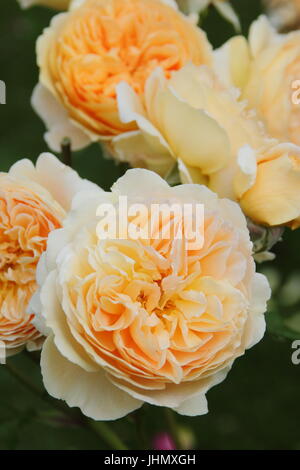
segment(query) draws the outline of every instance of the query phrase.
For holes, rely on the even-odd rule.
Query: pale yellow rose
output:
[[[116,85],[123,80],[127,81],[139,95],[143,96],[145,83],[148,77],[159,64],[167,77],[175,70],[179,69],[190,60],[195,64],[210,63],[212,59],[211,48],[204,32],[195,26],[186,16],[179,12],[176,3],[172,0],[87,0],[73,3],[70,11],[56,15],[37,43],[37,59],[40,70],[40,82],[34,92],[32,102],[35,109],[45,122],[48,131],[45,137],[48,144],[53,150],[58,151],[62,137],[70,137],[73,149],[79,149],[91,142],[110,138],[123,132],[134,129],[135,125],[126,125],[120,121],[117,110],[116,93]]]
[[[28,308],[29,301],[36,289],[36,269],[40,256],[46,247],[48,235],[51,231],[60,227],[69,208],[71,200],[77,191],[94,186],[80,179],[76,172],[59,162],[52,154],[42,154],[38,159],[35,167],[29,160],[24,159],[13,165],[8,173],[0,173],[0,322],[0,343],[4,342],[7,355],[11,355],[26,346],[30,349],[39,347],[41,340],[41,335],[31,322],[33,318],[32,310]]]
[[[22,8],[28,8],[35,5],[39,5],[48,7],[59,10],[66,10],[69,6],[72,0],[18,0]]]
[[[270,135],[284,142],[290,142],[300,145],[300,139],[299,129],[300,123],[300,105],[299,101],[300,75],[300,32],[296,31],[286,34],[278,34],[265,17],[261,17],[251,25],[248,42],[244,37],[236,37],[230,40],[220,49],[215,54],[216,67],[221,77],[226,80],[227,84],[233,84],[242,90],[241,99],[248,99],[248,107],[256,110],[260,119],[263,120]]]
[[[290,144],[279,144],[271,147],[256,158],[248,154],[243,160],[242,152],[240,155],[240,164],[239,173],[235,179],[237,197],[245,213],[254,220],[259,223],[266,224],[273,226],[286,224],[294,229],[300,227],[300,147]]]
[[[278,141],[269,137],[253,111],[247,110],[246,103],[239,101],[238,90],[226,88],[208,67],[197,67],[190,64],[172,75],[171,79],[166,80],[158,68],[147,81],[144,104],[126,83],[120,83],[117,88],[120,117],[126,123],[135,121],[139,127],[138,131],[126,133],[113,139],[111,146],[112,153],[121,160],[127,161],[133,166],[146,167],[166,177],[177,161],[182,183],[204,183],[222,197],[227,197],[239,202],[247,215],[257,222],[267,225],[287,224],[295,228],[299,225],[300,205],[300,192],[297,188],[299,177],[298,164],[299,148],[293,145],[280,145]],[[271,159],[290,162],[285,172],[274,173],[268,178],[269,166],[261,163]],[[257,177],[261,178],[261,173],[265,171],[263,188],[255,182]],[[247,203],[250,193],[256,202]]]
[[[45,387],[52,396],[63,399],[71,406],[79,406],[83,413],[97,420],[117,419],[138,408],[145,402],[155,405],[169,407],[184,415],[199,415],[207,412],[206,391],[224,379],[234,360],[263,337],[265,326],[264,313],[270,292],[266,277],[256,273],[246,221],[238,205],[228,200],[221,200],[203,185],[183,185],[172,188],[154,172],[138,169],[129,171],[115,183],[111,193],[92,191],[78,194],[73,201],[73,207],[62,227],[50,234],[47,250],[40,260],[38,281],[41,289],[33,301],[40,322],[49,333],[42,352],[41,366]],[[204,220],[194,230],[204,230],[204,244],[192,250],[179,237],[155,236],[166,232],[174,223],[185,232],[187,219],[165,217],[162,223],[154,226],[151,237],[99,239],[97,235],[97,210],[101,204],[117,204],[119,196],[127,196],[130,203],[144,204],[149,210],[150,204],[204,204]]]
[[[112,140],[111,150],[118,159],[129,162],[133,166],[141,166],[155,171],[165,177],[175,163],[179,161],[179,166],[184,182],[204,183],[209,185],[211,176],[223,169],[231,174],[235,171],[238,151],[246,144],[256,149],[266,145],[266,135],[262,126],[237,98],[237,90],[229,89],[222,85],[212,70],[204,66],[199,67],[189,64],[174,74],[167,81],[158,67],[146,81],[145,96],[143,102],[127,83],[122,82],[117,87],[119,111],[121,120],[125,123],[136,122],[139,130],[122,134]],[[224,188],[227,187],[227,193],[221,196],[234,198],[232,182],[227,184],[224,180]],[[192,175],[190,181],[187,174]]]
[[[293,28],[294,29],[298,28],[300,23],[300,0],[264,0],[270,20],[275,27],[281,30]]]

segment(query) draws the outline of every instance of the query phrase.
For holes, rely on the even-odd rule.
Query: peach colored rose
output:
[[[227,83],[241,88],[241,99],[247,99],[249,108],[256,110],[260,119],[264,122],[270,135],[284,142],[290,142],[300,145],[299,129],[300,123],[299,91],[300,63],[300,32],[296,31],[286,34],[277,34],[266,17],[262,16],[251,25],[248,42],[244,37],[236,37],[230,40],[219,50],[215,53],[216,65],[221,77],[226,79]]]
[[[73,0],[18,0],[22,8],[27,8],[35,5],[39,5],[53,8],[59,10],[66,10],[71,2]]]
[[[13,165],[8,173],[0,173],[0,285],[0,341],[5,342],[7,356],[14,353],[26,345],[32,349],[38,347],[41,342],[41,335],[31,323],[33,317],[32,312],[28,307],[29,302],[36,289],[36,267],[42,252],[45,250],[49,232],[60,227],[70,205],[70,201],[77,190],[81,190],[93,185],[80,179],[74,171],[60,163],[55,157],[49,154],[42,154],[37,161],[36,167],[28,160],[24,159]]]
[[[224,379],[234,360],[263,337],[265,326],[264,313],[270,292],[266,277],[256,273],[246,221],[238,205],[228,200],[219,200],[214,193],[201,185],[183,185],[172,188],[156,174],[147,170],[129,170],[113,187],[111,193],[97,192],[80,193],[74,198],[72,209],[62,228],[51,232],[47,249],[39,262],[38,279],[40,289],[34,300],[34,307],[39,314],[37,320],[49,334],[43,348],[41,363],[45,387],[52,396],[63,399],[71,406],[79,406],[83,413],[97,420],[117,419],[138,408],[145,402],[155,405],[171,407],[183,415],[199,415],[207,412],[205,394],[212,387]],[[99,220],[95,213],[102,203],[116,204],[120,196],[127,196],[130,203],[142,203],[149,208],[151,204],[204,204],[204,244],[191,251],[180,237],[155,237],[156,233],[166,233],[171,224],[183,228],[187,227],[184,220],[165,217],[148,238],[99,239],[96,233]]]
[[[122,123],[118,116],[116,100],[116,86],[121,79],[127,81],[141,97],[144,92],[145,81],[155,67],[160,64],[167,78],[173,70],[178,70],[188,61],[198,64],[211,62],[211,48],[204,33],[176,9],[176,3],[170,0],[87,0],[73,3],[71,11],[55,16],[50,25],[39,39],[37,45],[37,58],[40,71],[40,82],[33,94],[33,106],[45,122],[48,132],[45,137],[50,147],[57,151],[63,136],[71,137],[73,149],[84,147],[91,141],[110,138],[123,132],[134,129],[135,126]]]

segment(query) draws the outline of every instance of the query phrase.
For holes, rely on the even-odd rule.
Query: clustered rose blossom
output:
[[[71,406],[79,406],[83,413],[97,420],[117,419],[138,408],[145,402],[155,405],[169,407],[184,415],[199,415],[207,412],[205,392],[225,378],[234,360],[262,338],[265,328],[264,312],[270,292],[266,278],[256,272],[246,221],[238,205],[228,200],[219,200],[216,195],[201,185],[183,185],[172,188],[156,174],[147,170],[130,170],[115,183],[110,194],[99,190],[78,193],[62,228],[50,233],[47,248],[39,263],[38,282],[40,286],[39,301],[32,303],[39,322],[49,334],[42,351],[41,366],[45,387],[52,396],[63,399]],[[138,202],[147,205],[163,203],[172,204],[200,203],[204,205],[204,245],[191,249],[181,237],[156,237],[158,233],[167,233],[168,226],[183,227],[186,219],[166,217],[154,228],[149,237],[118,239],[98,239],[96,209],[105,202],[115,204],[119,196],[127,196],[130,203]]]
[[[23,7],[39,4],[67,11],[57,14],[37,41],[37,58],[40,74],[32,99],[33,106],[46,124],[45,140],[52,149],[59,152],[63,139],[68,138],[73,151],[100,140],[113,158],[141,168],[130,170],[107,192],[80,177],[50,154],[42,154],[35,167],[29,160],[21,160],[7,173],[0,174],[0,283],[0,341],[4,341],[10,354],[27,344],[29,348],[38,347],[44,341],[41,358],[43,381],[48,392],[96,420],[118,419],[148,403],[171,408],[183,415],[196,416],[207,412],[206,394],[210,388],[224,380],[234,361],[262,338],[265,328],[264,312],[271,292],[266,278],[256,271],[246,216],[264,226],[300,227],[300,141],[297,133],[300,113],[291,102],[292,84],[299,70],[299,31],[279,36],[263,16],[251,26],[249,40],[237,35],[215,52],[195,20],[195,15],[212,3],[237,27],[239,23],[228,1],[219,0],[120,0],[21,0]],[[130,204],[138,203],[149,209],[142,222],[153,230],[145,237],[99,236],[99,206],[109,204],[118,211],[119,196],[126,196]],[[203,234],[203,245],[190,246],[185,238],[190,226],[180,212],[166,214],[152,226],[150,207],[154,204],[182,207],[186,204],[203,204],[204,220],[197,220],[196,232]],[[182,184],[172,187],[166,182],[174,174]]]
[[[159,69],[155,70],[147,82],[144,104],[125,81],[117,86],[120,117],[125,123],[135,121],[140,131],[133,133],[125,133],[112,140],[111,149],[114,155],[122,161],[129,161],[131,165],[145,167],[165,176],[177,161],[182,182],[204,184],[221,196],[238,201],[246,214],[258,223],[272,226],[285,224],[297,229],[300,223],[300,174],[299,170],[300,148],[291,144],[283,144],[269,136],[255,114],[247,109],[245,102],[240,102],[236,91],[223,85],[216,74],[206,66],[198,67],[188,64],[166,81]]]
[[[47,244],[48,234],[61,226],[73,196],[77,190],[92,186],[92,184],[81,180],[75,172],[62,164],[53,156],[49,154],[42,154],[37,161],[36,168],[28,159],[21,160],[11,167],[9,173],[0,173],[0,282],[1,286],[0,303],[0,341],[4,342],[7,355],[11,355],[26,345],[30,349],[39,348],[42,341],[41,334],[32,324],[33,312],[28,306],[30,300],[36,289],[36,269],[39,259]]]
[[[183,15],[170,0],[87,0],[76,5],[69,12],[60,14],[54,17],[50,26],[37,41],[37,58],[40,71],[40,82],[33,95],[33,105],[45,122],[48,129],[46,139],[51,148],[58,150],[62,136],[66,135],[72,138],[73,149],[86,146],[89,142],[107,138],[135,128],[132,124],[125,124],[120,121],[116,101],[116,85],[122,80],[126,80],[140,96],[144,93],[146,80],[156,66],[160,66],[164,71],[165,76],[169,77],[172,71],[180,69],[184,64],[190,61],[196,64],[209,63],[211,59],[211,47],[206,38],[205,34]]]
[[[256,222],[272,226],[285,224],[295,228],[299,226],[300,204],[297,188],[299,178],[297,162],[300,150],[289,143],[297,140],[297,108],[289,103],[290,95],[279,93],[270,66],[270,80],[266,72],[266,87],[260,78],[264,73],[264,63],[274,55],[274,67],[278,67],[276,59],[277,54],[284,68],[286,58],[291,62],[290,54],[283,55],[280,50],[290,50],[290,43],[295,44],[295,61],[286,65],[286,82],[289,87],[297,69],[297,37],[277,39],[263,17],[251,27],[249,48],[242,37],[235,37],[214,54],[214,66],[211,59],[211,48],[202,34],[201,39],[201,55],[191,61],[195,64],[175,63],[169,57],[158,60],[143,61],[133,74],[119,73],[120,55],[116,74],[103,79],[103,89],[99,92],[99,79],[94,92],[94,71],[103,72],[103,62],[99,67],[99,55],[90,54],[87,67],[85,56],[75,48],[71,55],[72,73],[62,66],[69,56],[70,47],[62,60],[57,60],[57,52],[63,50],[64,36],[68,31],[68,43],[76,24],[90,28],[91,11],[102,12],[104,0],[87,0],[76,5],[72,11],[56,18],[54,23],[39,40],[38,53],[41,70],[41,84],[34,90],[33,103],[49,127],[45,139],[56,149],[65,135],[71,138],[73,148],[83,147],[91,140],[106,139],[108,149],[117,159],[153,170],[165,177],[169,174],[177,161],[182,182],[193,182],[205,184],[222,196],[228,197],[240,203],[246,214]],[[130,13],[129,17],[136,18],[154,1],[163,8],[162,12],[170,11],[183,26],[195,33],[196,28],[181,18],[174,8],[155,0],[126,0],[119,11],[117,0],[111,0],[120,16]],[[107,106],[100,108],[107,85],[113,92],[114,122],[116,126],[112,129],[111,113],[107,114]],[[123,57],[131,56],[132,42],[122,44]],[[111,62],[111,48],[106,48],[102,52],[102,59]],[[57,96],[59,88],[64,101],[65,109],[49,90]],[[87,42],[86,37],[80,42],[77,34],[75,43],[82,48]],[[127,22],[118,24],[118,29],[127,32]],[[286,130],[276,115],[285,115]],[[143,48],[152,50],[152,35],[151,43],[143,42]],[[85,75],[79,74],[77,63],[84,67]],[[105,108],[105,123],[98,119]],[[290,190],[277,196],[287,184]],[[69,75],[72,83],[78,77],[78,86],[70,85]],[[197,66],[197,61],[204,62],[207,68]],[[94,134],[98,128],[108,135]],[[140,4],[141,10],[130,10]],[[109,37],[115,37],[110,27]],[[70,109],[71,98],[75,104]],[[154,21],[150,13],[148,21]],[[159,29],[159,23],[155,24],[155,30]],[[174,23],[170,27],[174,33]]]

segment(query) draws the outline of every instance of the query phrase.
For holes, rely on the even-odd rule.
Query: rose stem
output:
[[[62,140],[61,145],[61,150],[63,163],[68,166],[72,167],[72,157],[71,146],[71,142],[69,138],[66,137]]]
[[[96,432],[100,437],[103,440],[107,443],[113,448],[111,449],[120,450],[128,450],[128,448],[120,439],[117,435],[106,423],[99,421],[88,420],[88,424],[90,428]]]
[[[169,431],[176,446],[177,451],[178,450],[182,449],[182,446],[180,440],[177,423],[176,424],[175,414],[172,410],[168,408],[164,408],[164,412],[166,421],[169,429]]]

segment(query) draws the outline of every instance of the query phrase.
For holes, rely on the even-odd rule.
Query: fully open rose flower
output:
[[[93,185],[80,179],[77,173],[62,164],[53,156],[49,154],[42,154],[37,161],[36,166],[26,159],[20,161],[13,165],[8,173],[0,173],[0,292],[0,341],[4,342],[7,355],[15,353],[27,343],[28,348],[37,348],[41,340],[41,335],[31,323],[33,316],[28,304],[36,288],[36,267],[40,257],[46,246],[49,232],[60,227],[68,209],[72,198],[76,192]]]
[[[221,49],[216,52],[216,63],[222,77],[229,83],[239,87],[242,91],[241,99],[246,99],[250,108],[256,109],[260,119],[264,121],[270,135],[282,141],[300,144],[299,128],[300,124],[300,107],[299,92],[300,84],[299,80],[300,74],[300,32],[296,31],[286,34],[278,34],[265,17],[261,17],[251,25],[248,42],[244,37],[236,37],[228,41]]]
[[[295,228],[299,226],[300,208],[300,193],[298,189],[300,183],[299,162],[300,148],[294,145],[286,144],[282,145],[275,139],[270,138],[254,112],[246,108],[247,103],[239,101],[239,91],[225,87],[213,72],[205,66],[199,67],[189,64],[166,80],[160,70],[156,69],[149,78],[146,85],[145,106],[125,81],[117,86],[120,118],[127,123],[135,120],[140,130],[126,133],[113,139],[111,149],[114,155],[121,160],[129,161],[132,166],[145,167],[155,171],[166,178],[177,160],[182,183],[200,183],[206,185],[222,197],[227,197],[239,202],[248,216],[259,223],[271,226],[285,224]],[[274,171],[275,166],[283,164],[284,171]]]
[[[53,8],[59,10],[66,10],[71,2],[73,0],[18,0],[22,8],[27,8],[35,5],[39,5]]]
[[[78,406],[84,414],[98,420],[117,419],[138,408],[145,402],[155,405],[169,407],[184,415],[199,415],[207,412],[205,394],[210,388],[223,380],[235,360],[262,338],[265,328],[264,313],[270,290],[265,277],[256,273],[246,221],[238,205],[230,200],[221,200],[203,185],[183,185],[172,188],[154,172],[138,169],[129,171],[115,183],[111,193],[92,191],[79,193],[74,199],[72,209],[62,227],[50,234],[47,250],[40,260],[38,275],[40,290],[32,302],[35,310],[43,313],[37,319],[49,335],[43,347],[41,365],[45,387],[52,396],[63,399],[71,406]],[[185,228],[189,224],[186,219],[164,216],[148,237],[137,237],[100,239],[97,235],[98,218],[96,213],[103,203],[117,204],[120,196],[127,196],[129,202],[143,204],[148,208],[153,204],[204,204],[204,219],[195,227],[196,233],[203,230],[204,243],[191,248],[181,237],[156,236],[167,232],[170,226]]]
[[[40,68],[40,82],[33,94],[33,106],[45,122],[48,132],[45,137],[50,147],[57,151],[62,137],[70,137],[74,150],[86,146],[89,142],[111,137],[136,127],[121,122],[118,115],[116,100],[116,85],[123,80],[127,81],[141,97],[144,93],[145,83],[154,68],[160,65],[168,78],[172,71],[180,69],[184,64],[190,61],[196,64],[209,63],[211,59],[211,47],[202,31],[177,10],[176,3],[172,0],[87,0],[72,3],[71,11],[55,16],[50,25],[39,39],[37,45],[38,64]]]

